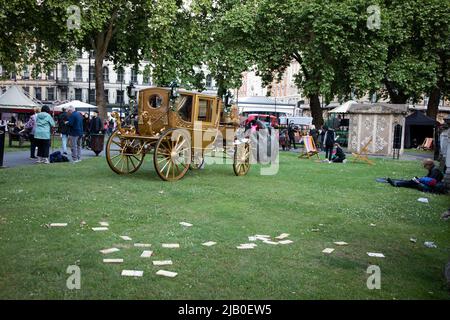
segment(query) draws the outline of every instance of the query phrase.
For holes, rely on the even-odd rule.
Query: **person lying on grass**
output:
[[[425,159],[422,163],[424,168],[428,170],[427,176],[419,178],[415,177],[410,180],[392,180],[391,178],[387,178],[387,180],[392,186],[399,187],[414,188],[423,191],[427,191],[431,192],[436,191],[440,191],[442,187],[443,174],[435,165],[433,159]]]

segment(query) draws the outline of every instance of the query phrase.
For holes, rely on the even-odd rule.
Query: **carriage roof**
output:
[[[199,91],[192,91],[183,89],[179,89],[178,93],[179,92],[181,94],[198,95],[205,96],[213,98],[218,98],[218,96],[214,94],[198,92]],[[168,94],[171,90],[171,88],[165,87],[159,87],[153,86],[155,87],[151,87],[139,90],[139,92],[145,92],[155,90],[155,89],[167,91]]]

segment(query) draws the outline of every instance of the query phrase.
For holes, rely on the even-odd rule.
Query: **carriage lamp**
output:
[[[127,86],[127,94],[129,98],[134,99],[135,99],[137,90],[136,91],[136,86],[135,88],[133,81],[132,83],[131,81],[129,86]]]
[[[176,81],[172,81],[169,86],[170,86],[171,91],[170,92],[170,99],[171,101],[175,101],[179,96],[179,87],[177,82]]]

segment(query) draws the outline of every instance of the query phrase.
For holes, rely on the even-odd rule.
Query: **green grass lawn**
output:
[[[423,173],[419,163],[377,159],[376,165],[315,163],[311,160],[299,160],[294,154],[282,153],[280,160],[280,170],[276,176],[261,176],[256,165],[246,177],[234,177],[231,165],[211,165],[202,170],[189,172],[182,180],[172,183],[159,181],[149,158],[137,174],[119,177],[109,169],[104,158],[90,159],[77,164],[39,165],[1,170],[0,213],[0,299],[449,299],[442,268],[449,259],[450,225],[438,218],[450,203],[449,196],[424,194],[414,190],[396,188],[374,181],[378,177],[409,177]],[[236,245],[248,242],[247,236],[258,234],[278,235],[285,232],[291,234],[292,244],[275,246],[258,242],[254,250],[237,250]],[[67,266],[78,264],[81,269],[81,290],[66,289]],[[381,290],[369,290],[366,286],[368,265],[378,265],[381,269]],[[143,249],[133,247],[134,242],[151,243],[155,256],[149,259],[139,258]],[[123,269],[144,270],[143,278],[120,277]],[[110,231],[95,232],[90,229],[101,221],[109,221]],[[160,269],[178,272],[177,278],[164,278],[154,274]],[[173,265],[159,268],[151,265],[153,260],[173,259]],[[108,265],[101,262],[104,257],[125,259],[123,265]],[[66,228],[48,228],[44,225],[52,222],[67,222]],[[162,249],[160,243],[180,243],[180,249]],[[103,255],[98,250],[116,246],[120,252]],[[382,252],[387,258],[369,258],[365,252]],[[431,249],[424,246],[424,241],[434,241],[438,247]],[[186,228],[178,225],[182,220],[192,223],[194,227]],[[201,243],[216,240],[217,245],[205,248]],[[349,246],[337,247],[333,241],[347,241]],[[336,248],[329,256],[321,252],[327,247]],[[417,202],[418,197],[429,197],[429,204]],[[134,241],[123,241],[119,235],[129,235]],[[86,221],[88,226],[80,226],[80,221]],[[417,238],[417,243],[410,242],[411,237]]]
[[[14,140],[11,147],[9,147],[9,138],[8,133],[5,137],[5,152],[6,152],[26,151],[30,150],[30,142],[25,140],[23,144],[20,148],[19,146],[19,142]],[[61,148],[62,144],[60,135],[55,135],[51,141],[52,145],[52,148]]]

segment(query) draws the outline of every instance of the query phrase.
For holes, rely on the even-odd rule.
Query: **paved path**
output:
[[[29,149],[26,151],[13,151],[4,153],[4,157],[3,166],[8,168],[29,165],[35,165],[36,159],[29,159],[30,153]],[[95,153],[90,150],[82,149],[82,154],[81,159],[83,159],[95,157]],[[54,148],[56,149],[50,149],[50,154],[55,151],[62,150]],[[99,153],[99,157],[104,157],[104,152]],[[70,149],[69,151],[68,157],[71,162]]]

